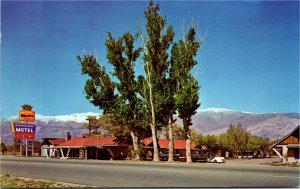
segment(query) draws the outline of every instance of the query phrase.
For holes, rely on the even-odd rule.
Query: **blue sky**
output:
[[[299,112],[299,2],[295,1],[284,2],[270,1],[160,1],[160,14],[166,17],[168,24],[173,25],[175,33],[175,41],[179,39],[180,29],[180,24],[184,19],[187,27],[192,21],[198,25],[200,34],[207,30],[206,39],[198,54],[197,78],[201,86],[200,93],[201,109],[212,107],[216,107],[253,112]],[[64,2],[54,1],[47,2],[35,1],[16,2],[2,1],[1,12],[1,118],[17,114],[22,104],[32,104],[36,113],[46,115],[57,115],[84,112],[98,112],[99,110],[87,101],[83,92],[86,77],[82,76],[79,64],[75,56],[87,53],[96,53],[101,64],[106,66],[105,49],[104,43],[108,32],[112,33],[114,37],[118,37],[127,31],[136,32],[137,21],[144,30],[144,12],[147,6],[148,1],[92,1],[88,2],[80,1],[68,1]],[[142,74],[141,61],[138,61],[137,73]]]

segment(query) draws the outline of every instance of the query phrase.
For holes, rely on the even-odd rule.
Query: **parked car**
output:
[[[169,154],[167,153],[162,153],[164,154],[160,154],[160,158],[162,161],[167,160],[168,160]],[[179,155],[181,154],[173,154],[173,157],[176,162],[179,158],[181,156]]]
[[[225,158],[224,157],[220,157],[216,156],[217,157],[212,157],[207,160],[208,162],[219,163],[225,163]]]
[[[207,162],[207,158],[205,156],[198,153],[192,153],[192,161],[195,162]]]

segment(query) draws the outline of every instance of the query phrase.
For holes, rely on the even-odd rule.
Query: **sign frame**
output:
[[[19,140],[24,139],[34,139],[35,135],[36,127],[37,126],[33,124],[23,123],[15,122],[11,122],[12,132],[13,133],[15,134],[15,138]]]
[[[19,116],[19,121],[35,122],[35,113],[34,111],[24,110],[23,109],[19,111],[19,115],[18,118]]]

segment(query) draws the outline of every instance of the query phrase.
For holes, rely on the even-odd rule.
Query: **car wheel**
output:
[[[217,160],[214,160],[214,163],[217,163]]]

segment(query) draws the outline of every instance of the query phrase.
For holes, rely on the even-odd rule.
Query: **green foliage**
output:
[[[122,123],[118,125],[124,125],[135,132],[146,127],[143,120],[148,119],[140,112],[144,111],[144,107],[142,99],[140,99],[138,95],[139,91],[138,82],[135,78],[135,62],[140,55],[142,48],[134,49],[134,43],[138,35],[133,36],[128,32],[116,40],[112,37],[111,33],[108,33],[108,37],[105,43],[107,51],[107,56],[108,62],[112,65],[114,69],[112,74],[119,80],[115,85],[119,94],[118,101],[117,99],[118,104],[115,109],[111,111]]]
[[[246,151],[248,143],[250,136],[250,135],[247,131],[247,129],[242,127],[243,126],[239,124],[235,125],[231,124],[227,131],[228,139],[229,139],[229,143],[233,148],[236,154],[241,154]]]
[[[148,110],[151,114],[150,126],[151,126],[152,137],[156,139],[156,131],[155,131],[158,127],[166,125],[168,122],[168,118],[172,120],[173,106],[173,94],[170,94],[169,89],[173,89],[168,85],[167,75],[169,67],[169,62],[168,60],[169,56],[168,52],[169,48],[173,41],[174,36],[173,27],[167,25],[166,19],[159,15],[159,5],[154,6],[153,2],[154,1],[150,0],[147,9],[144,13],[146,20],[146,31],[147,35],[142,35],[143,46],[144,50],[143,58],[144,62],[145,78],[140,76],[139,80],[143,87],[142,94],[146,102]],[[154,156],[153,161],[159,161],[158,152],[158,148],[157,143],[158,142],[154,141]]]
[[[105,114],[99,117],[98,122],[99,125],[101,125],[101,128],[107,131],[108,131],[108,133],[116,136],[120,136],[129,135],[130,133],[130,131],[128,127],[124,127],[123,122],[118,115],[109,113],[110,114]]]
[[[140,83],[144,84],[143,96],[147,102],[147,106],[152,114],[152,123],[150,123],[156,127],[158,122],[165,126],[169,121],[173,122],[173,114],[176,110],[179,112],[179,116],[184,120],[184,126],[187,136],[190,136],[189,126],[191,125],[191,116],[195,114],[197,109],[200,105],[198,102],[198,84],[194,78],[190,76],[190,72],[193,67],[197,63],[194,58],[200,45],[195,39],[196,32],[194,28],[191,28],[185,38],[174,44],[171,51],[171,56],[170,61],[168,50],[173,42],[174,34],[172,25],[167,27],[166,19],[158,14],[159,9],[158,5],[154,6],[153,1],[150,0],[147,10],[145,12],[147,38],[143,35],[144,54],[143,58],[144,62],[144,69],[146,74],[146,78],[140,78]],[[155,156],[157,156],[156,150],[157,146],[154,146]],[[188,97],[189,101],[183,99]],[[170,76],[167,78],[168,71]]]
[[[85,88],[86,97],[94,106],[98,107],[103,110],[104,114],[105,113],[116,107],[117,103],[117,96],[114,91],[115,91],[115,83],[111,80],[109,76],[106,72],[104,67],[100,66],[96,58],[92,55],[87,54],[82,57],[78,56],[77,57],[78,61],[81,63],[82,75],[86,75],[90,78],[86,81]]]
[[[225,148],[229,148],[231,144],[230,143],[230,138],[228,134],[227,133],[223,133],[219,135],[218,138],[218,143],[219,147]]]
[[[186,130],[184,129],[185,128],[176,124],[173,124],[172,128],[173,130],[173,134],[175,138],[180,139],[185,139],[186,137]],[[190,131],[191,129],[191,140],[195,142],[195,143],[199,143],[197,142],[202,140],[201,139],[202,135],[199,133],[198,132],[195,128],[191,128]]]
[[[134,35],[128,32],[116,39],[109,32],[105,43],[108,63],[112,65],[113,69],[112,73],[108,74],[103,66],[100,66],[96,58],[92,55],[87,54],[82,57],[78,56],[77,59],[81,63],[82,75],[87,75],[88,79],[85,85],[86,98],[94,105],[103,111],[104,115],[98,121],[94,128],[95,130],[100,126],[113,133],[132,134],[145,135],[149,130],[150,125],[153,138],[155,138],[155,130],[167,124],[169,119],[173,123],[173,114],[177,111],[184,124],[185,137],[191,134],[189,127],[192,123],[191,118],[200,106],[198,92],[200,88],[197,81],[190,73],[192,69],[197,63],[195,57],[201,44],[196,39],[196,29],[191,27],[185,36],[170,48],[173,43],[174,34],[172,25],[168,26],[166,19],[159,14],[159,5],[154,5],[152,0],[150,0],[147,9],[144,13],[146,21],[146,34],[144,35],[139,33]],[[135,76],[135,63],[140,57],[143,49],[144,51],[142,57],[144,64],[145,76]],[[143,44],[143,48],[135,48],[134,45],[138,37],[142,37]],[[157,155],[157,146],[154,146],[155,158]]]
[[[144,64],[144,68],[146,73],[146,78],[140,78],[143,84],[143,93],[148,105],[149,111],[151,111],[150,100],[153,100],[154,109],[157,123],[163,125],[167,125],[167,117],[169,114],[169,104],[172,103],[172,95],[167,91],[171,88],[168,85],[167,78],[166,78],[169,66],[168,53],[169,48],[173,41],[174,36],[173,27],[167,25],[166,19],[159,15],[159,5],[154,6],[152,1],[150,1],[147,10],[145,11],[146,25],[147,38],[144,42],[144,49],[145,51],[143,55]],[[149,86],[147,82],[150,82],[152,87],[152,99],[150,99]]]
[[[179,117],[183,119],[183,124],[187,134],[190,132],[189,126],[192,125],[192,121],[191,117],[196,113],[196,111],[200,106],[198,92],[200,88],[196,79],[190,73],[192,69],[197,63],[195,57],[200,46],[200,42],[195,40],[196,32],[195,28],[191,27],[188,32],[186,36],[177,43],[174,44],[171,51],[171,57],[170,64],[171,62],[170,73],[170,82],[175,91],[174,90],[175,98],[175,108],[179,115]]]
[[[131,160],[135,161],[139,161],[141,159],[136,158],[138,157],[142,156],[141,155],[144,151],[142,147],[140,145],[139,148],[135,150],[133,146],[129,148],[131,149],[130,150],[127,157]]]
[[[113,67],[113,71],[110,75],[106,73],[105,68],[99,65],[96,59],[93,55],[86,55],[82,58],[78,56],[78,60],[80,61],[82,69],[82,74],[90,76],[85,85],[86,98],[90,100],[91,103],[103,110],[103,116],[95,122],[96,124],[94,128],[98,128],[100,126],[116,135],[122,134],[127,135],[133,133],[136,135],[142,134],[146,127],[145,121],[147,121],[147,115],[145,115],[145,106],[142,100],[138,94],[139,93],[139,89],[134,70],[135,66],[135,61],[139,58],[142,48],[134,49],[134,43],[138,36],[138,35],[133,36],[128,31],[116,40],[109,32],[105,43],[107,52],[106,57],[108,61]],[[113,81],[112,77],[118,78]],[[139,145],[134,142],[134,146]]]
[[[141,105],[142,101],[138,97],[137,93],[138,93],[137,81],[135,80],[134,63],[139,56],[142,48],[134,49],[134,43],[137,36],[133,36],[128,32],[127,32],[117,40],[113,38],[111,33],[108,33],[108,37],[105,43],[107,52],[106,56],[108,61],[113,67],[113,71],[112,76],[116,77],[119,81],[112,81],[111,77],[106,72],[104,67],[100,66],[96,59],[93,55],[84,55],[83,58],[77,56],[82,68],[82,74],[90,76],[85,85],[86,98],[93,104],[103,110],[104,114],[115,114],[114,116],[119,118],[123,121],[121,125],[134,129],[138,126],[141,126],[137,119],[141,117],[140,112],[143,105]]]
[[[214,149],[221,148],[233,149],[235,154],[236,155],[241,154],[244,152],[253,152],[253,153],[257,150],[268,150],[269,147],[271,143],[269,139],[251,134],[247,132],[247,130],[240,125],[239,124],[237,125],[231,125],[228,130],[227,133],[223,133],[217,136],[215,135],[201,135],[197,138],[196,143],[197,146],[203,145],[207,147],[208,151],[214,151]]]
[[[201,136],[197,138],[196,143],[197,146],[202,146],[202,145],[206,146],[208,151],[211,152],[218,148],[227,147],[227,145],[223,142],[225,142],[223,134],[218,136],[214,135],[213,135],[207,134],[209,135],[199,135]],[[226,136],[225,138],[227,138]]]
[[[152,158],[152,156],[153,156],[151,151],[148,151],[147,154],[147,158]]]
[[[185,139],[186,133],[185,129],[183,127],[176,124],[173,124],[172,126],[173,132],[173,136],[174,134],[175,138],[180,139]]]
[[[175,100],[175,104],[177,111],[178,109],[179,117],[183,119],[188,119],[188,126],[191,125],[191,116],[195,114],[200,105],[198,102],[199,98],[198,93],[199,88],[200,88],[196,79],[190,76],[183,82],[182,83],[182,88],[176,93]]]
[[[171,61],[170,76],[175,83],[177,92],[180,88],[181,88],[185,80],[181,80],[186,78],[190,76],[189,75],[189,74],[192,69],[197,63],[198,62],[194,59],[200,46],[200,42],[199,42],[195,40],[196,32],[195,28],[191,27],[188,32],[184,39],[179,40],[179,42],[174,44],[172,48],[171,55]]]
[[[249,140],[247,146],[247,150],[250,151],[255,152],[253,151],[259,150],[263,150],[263,151],[268,149],[270,145],[270,140],[266,138],[254,135],[250,135]]]
[[[116,83],[116,87],[121,95],[121,100],[129,100],[127,101],[132,102],[135,100],[137,91],[137,84],[135,78],[135,74],[134,69],[135,65],[134,63],[140,55],[142,48],[134,49],[134,44],[135,38],[128,32],[121,37],[116,41],[112,36],[111,33],[108,33],[108,37],[105,43],[107,51],[107,58],[109,63],[113,65],[114,69],[113,76],[117,77],[120,83]],[[124,54],[127,57],[123,57]]]

